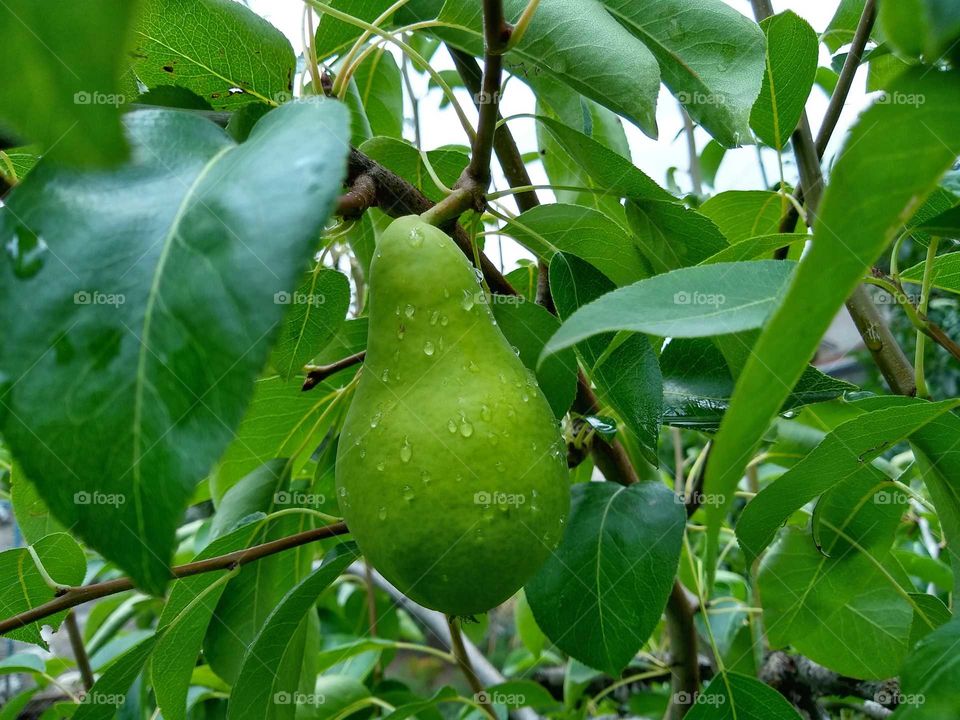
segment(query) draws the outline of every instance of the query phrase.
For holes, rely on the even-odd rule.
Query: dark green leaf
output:
[[[900,704],[893,717],[897,720],[940,720],[956,713],[956,688],[960,682],[960,655],[956,651],[960,638],[960,618],[955,618],[920,641],[907,658],[901,671],[899,700]]]
[[[684,267],[695,265],[726,248],[728,244],[718,228],[710,219],[696,211],[673,202],[647,201],[632,201],[627,203],[627,218],[639,248],[656,273],[662,273]]]
[[[12,501],[13,508],[21,533],[28,544],[33,544],[49,534],[60,532],[64,532],[64,528],[51,514],[48,508],[32,483],[24,476],[22,471],[17,464],[13,464],[10,473],[10,478]]]
[[[315,37],[315,48],[319,59],[323,59],[331,56],[344,54],[365,31],[361,28],[320,12]],[[326,4],[335,9],[345,12],[367,23],[372,23],[393,4],[390,0],[327,0]],[[389,17],[383,27],[389,27],[390,23]]]
[[[432,180],[416,147],[399,139],[384,137],[376,137],[362,144],[360,150],[402,177],[424,192],[432,201],[439,201],[445,193]],[[449,188],[455,184],[468,162],[468,156],[458,149],[443,148],[427,151],[427,156],[441,182]]]
[[[97,680],[73,715],[74,720],[109,720],[115,718],[120,707],[127,701],[127,697],[137,677],[142,671],[156,642],[156,637],[151,635],[142,640],[113,661]]]
[[[6,441],[56,517],[151,592],[160,593],[168,581],[175,527],[195,485],[222,453],[241,418],[286,307],[273,301],[276,293],[290,290],[311,252],[339,191],[347,152],[345,111],[337,102],[290,103],[264,117],[247,143],[237,146],[213,123],[175,110],[148,110],[127,116],[136,155],[129,165],[109,173],[83,174],[41,164],[7,197],[9,212],[0,215],[0,240],[9,250],[0,263],[0,326],[5,340],[0,355],[4,381],[0,419]],[[50,197],[78,197],[82,203],[47,202]]]
[[[726,191],[713,196],[700,206],[700,212],[712,220],[730,243],[735,244],[753,237],[778,233],[781,219],[789,207],[789,202],[780,194],[768,191]]]
[[[557,646],[586,664],[615,675],[622,670],[647,639],[659,621],[677,570],[686,518],[683,505],[667,487],[656,483],[641,483],[626,488],[610,483],[585,483],[574,486],[572,508],[567,530],[557,551],[526,586],[527,597],[540,627]]]
[[[373,53],[359,65],[353,77],[373,135],[400,138],[403,132],[403,99],[401,75],[399,67],[391,54],[384,50]]]
[[[800,716],[794,707],[779,693],[768,685],[756,679],[736,673],[727,672],[718,674],[698,695],[693,706],[686,716],[687,720],[800,720]]]

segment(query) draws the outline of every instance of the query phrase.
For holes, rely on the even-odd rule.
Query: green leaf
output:
[[[562,418],[570,407],[576,394],[577,376],[577,363],[573,352],[559,353],[538,366],[537,362],[545,343],[560,327],[560,321],[542,306],[529,302],[505,302],[516,298],[493,295],[493,314],[501,330],[508,340],[519,352],[520,359],[531,371],[535,371],[537,382],[547,399],[556,417]]]
[[[863,414],[837,427],[806,457],[755,496],[747,505],[736,526],[737,537],[749,563],[753,561],[773,539],[779,529],[793,513],[814,498],[856,476],[865,475],[882,478],[882,473],[869,464],[876,458],[944,414],[960,406],[960,401],[947,401],[936,403],[917,400],[908,405],[898,402],[891,407],[883,407]]]
[[[704,338],[673,339],[660,354],[660,365],[662,369],[664,402],[663,420],[668,425],[714,430],[719,426],[733,393],[734,383],[727,360],[714,343]],[[836,398],[844,393],[856,390],[856,386],[828,376],[813,367],[808,367],[791,393],[781,411]]]
[[[288,591],[279,602],[245,652],[228,707],[228,719],[241,718],[245,720],[269,717],[274,710],[275,695],[294,692],[297,687],[278,687],[277,682],[277,670],[286,648],[303,619],[316,602],[318,595],[334,581],[359,554],[354,546],[340,545],[329,553],[320,567]]]
[[[171,84],[185,87],[206,100],[217,110],[231,110],[252,102],[279,104],[292,97],[295,56],[291,45],[283,34],[246,6],[231,0],[144,0],[134,36],[133,69],[139,80],[149,88]]]
[[[0,87],[0,117],[5,125],[28,140],[42,145],[51,157],[75,165],[105,165],[118,163],[127,155],[127,147],[123,137],[118,107],[131,99],[122,96],[119,78],[125,63],[125,50],[137,5],[123,0],[104,0],[93,5],[62,1],[41,4],[28,0],[6,0],[0,7],[0,65],[18,70]]]
[[[767,38],[766,70],[760,95],[753,108],[750,119],[752,127],[761,141],[781,152],[798,124],[814,82],[818,65],[819,44],[815,31],[806,21],[790,10],[767,18],[760,24]]]
[[[265,557],[242,567],[238,575],[231,579],[218,604],[215,612],[218,622],[211,624],[203,641],[204,657],[214,671],[228,683],[236,685],[244,653],[286,591],[308,573],[314,552],[311,546],[301,546],[288,551]],[[252,472],[231,488],[222,498],[210,532],[215,536],[224,536],[246,518],[303,505],[295,501],[301,493],[293,493],[290,482],[290,464],[284,459],[278,457]],[[306,514],[299,513],[271,520],[249,544],[260,544],[314,528],[314,520]]]
[[[864,9],[866,0],[840,0],[838,7],[826,30],[822,34],[820,40],[832,53],[836,53],[840,48],[852,42],[855,32]]]
[[[518,594],[514,610],[514,619],[516,634],[527,650],[536,658],[540,658],[546,645],[547,639],[534,617],[525,593],[522,589]]]
[[[360,98],[370,124],[373,135],[400,138],[403,133],[403,98],[401,73],[393,56],[384,49],[371,54],[359,66],[354,74],[353,78],[356,83]]]
[[[960,618],[955,618],[919,642],[907,658],[900,672],[899,706],[892,717],[896,720],[938,720],[949,717],[956,712],[956,688],[960,680],[960,655],[956,651],[960,638]]]
[[[0,617],[9,618],[54,599],[56,591],[47,584],[28,548],[16,548],[0,552]],[[63,531],[42,538],[31,546],[49,578],[63,586],[77,586],[83,582],[86,569],[86,561],[83,551],[72,537]],[[55,630],[59,627],[67,612],[62,611],[6,633],[6,637],[35,644],[48,649],[41,635],[41,628],[48,625]]]
[[[659,63],[664,83],[683,104],[693,119],[700,123],[722,145],[733,147],[749,141],[749,114],[761,88],[765,62],[764,34],[756,24],[720,0],[602,0],[607,9],[653,52]]]
[[[16,653],[9,656],[0,661],[0,675],[4,675],[14,673],[41,673],[45,672],[46,666],[44,660],[34,653]]]
[[[20,181],[35,165],[39,159],[42,148],[38,145],[32,145],[0,150],[0,179],[5,179],[8,185],[13,185]]]
[[[778,193],[767,191],[726,191],[717,194],[707,200],[700,208],[700,212],[712,220],[729,242],[735,244],[753,237],[778,233],[781,219],[788,207],[788,201]]]
[[[137,677],[143,669],[156,642],[156,637],[151,635],[139,642],[113,661],[94,684],[72,716],[74,720],[110,720],[116,716],[120,708],[127,700],[127,696]]]
[[[757,261],[684,268],[650,278],[610,293],[580,309],[565,322],[544,348],[544,357],[598,334],[616,330],[630,330],[654,335],[677,337],[702,337],[736,332],[760,327],[780,300],[793,270],[793,264],[785,261]]]
[[[527,597],[539,626],[559,648],[592,667],[617,675],[645,642],[660,619],[676,573],[686,519],[684,507],[667,487],[650,482],[624,487],[609,483],[582,483],[574,486],[570,520],[560,547],[526,586]]]
[[[44,537],[53,533],[64,532],[65,528],[51,515],[49,509],[37,492],[36,488],[24,475],[20,467],[15,463],[11,466],[10,479],[13,510],[20,530],[28,544],[35,543]]]
[[[42,163],[7,198],[9,212],[0,215],[0,243],[11,249],[0,262],[0,365],[4,377],[0,420],[5,439],[55,516],[150,592],[160,593],[167,584],[175,530],[194,486],[223,452],[242,416],[285,308],[273,298],[294,285],[339,194],[346,156],[346,112],[337,102],[290,103],[264,116],[247,143],[237,146],[213,123],[175,110],[148,110],[127,116],[136,152],[133,162],[111,173],[85,174],[64,171]],[[83,197],[83,203],[48,202],[57,197]]]
[[[547,117],[537,117],[538,121],[556,140],[569,156],[571,163],[581,168],[595,181],[597,186],[614,196],[648,200],[675,202],[677,200],[638,168],[628,159],[585,134],[577,131],[560,121]]]
[[[212,494],[217,501],[242,478],[274,458],[289,457],[292,474],[296,474],[306,464],[313,449],[330,427],[331,418],[321,418],[331,401],[330,395],[337,388],[329,382],[321,383],[308,393],[301,392],[299,383],[285,381],[276,374],[256,379],[252,399],[241,423],[211,478]],[[334,360],[352,353],[339,354]]]
[[[344,54],[363,33],[364,29],[316,11],[319,16],[315,36],[315,47],[319,60],[332,56]],[[391,6],[391,0],[328,0],[324,3],[334,8],[348,13],[354,17],[372,24],[379,16]],[[389,18],[383,27],[390,27]]]
[[[932,280],[931,286],[954,293],[960,293],[960,251],[939,256],[934,259],[931,276]],[[926,263],[923,262],[903,272],[900,279],[922,284]]]
[[[551,293],[559,318],[565,321],[581,307],[616,289],[614,283],[593,266],[573,255],[558,253],[552,259],[550,265],[550,283]],[[585,367],[589,369],[594,367],[616,333],[611,332],[591,337],[577,344],[577,350],[583,358]]]
[[[549,263],[558,251],[575,255],[589,262],[619,285],[631,284],[650,275],[640,252],[626,232],[615,222],[599,211],[578,205],[552,204],[538,206],[521,214],[506,224],[504,231]]]
[[[627,203],[626,210],[627,219],[634,234],[635,240],[656,274],[697,264],[727,247],[728,243],[714,223],[710,219],[696,211],[673,202],[647,201],[632,201]]]
[[[223,570],[179,579],[171,586],[169,598],[158,621],[159,638],[151,657],[151,678],[158,705],[166,720],[186,720],[188,691],[204,635],[226,586],[229,571]],[[258,534],[263,522],[254,522],[216,539],[192,559],[198,561],[226,554],[249,546]]]
[[[811,238],[807,233],[797,233],[781,234],[776,234],[753,237],[733,244],[701,262],[702,266],[722,262],[739,262],[758,259],[769,255],[779,248],[792,246],[804,243]]]
[[[514,710],[521,707],[529,707],[540,710],[559,709],[559,703],[544,686],[532,680],[516,679],[500,683],[489,687],[484,693],[491,704],[499,706],[503,706],[509,710]]]
[[[420,189],[427,197],[436,202],[443,198],[445,194],[432,180],[417,148],[407,142],[398,139],[385,137],[375,137],[359,146],[360,151],[377,161]],[[440,148],[426,153],[429,160],[441,182],[449,188],[454,185],[468,163],[468,157],[462,150],[450,148]]]
[[[655,113],[660,77],[656,59],[642,42],[638,42],[615,18],[610,16],[599,0],[553,0],[538,8],[521,41],[505,58],[507,69],[521,79],[530,76],[546,75],[623,116],[654,138],[657,134]],[[435,18],[454,26],[456,30],[434,29],[436,35],[475,55],[482,55],[482,6],[470,0],[419,0],[408,5],[397,16],[419,21]],[[511,20],[518,18],[526,6],[526,0],[504,0],[505,16]],[[590,33],[583,33],[583,27],[590,27]]]
[[[289,311],[274,348],[272,363],[284,379],[289,380],[302,372],[305,365],[318,354],[334,336],[343,324],[350,304],[350,287],[348,278],[338,271],[327,268],[318,263],[305,277],[294,293],[278,292],[274,301],[289,306]]]
[[[659,464],[657,446],[663,409],[663,384],[657,356],[648,338],[637,333],[626,338],[610,352],[589,374],[597,387],[597,393],[601,401],[610,405],[621,420],[620,430],[626,430],[632,443],[636,443],[645,460],[655,467]]]
[[[397,706],[395,710],[384,715],[384,720],[404,720],[412,716],[417,715],[423,716],[422,714],[429,710],[436,708],[440,703],[452,701],[459,696],[455,689],[449,686],[444,686],[438,690],[428,699],[420,700]]]
[[[896,232],[932,192],[941,176],[953,165],[960,151],[960,126],[946,119],[960,109],[960,72],[910,71],[897,85],[897,92],[924,97],[923,105],[878,104],[863,114],[835,165],[817,219],[812,247],[803,257],[782,303],[767,323],[739,377],[735,393],[712,450],[706,473],[705,492],[725,495],[729,501],[755,446],[799,377],[837,311]],[[725,505],[709,508],[711,556],[715,557],[716,535]]]
[[[875,471],[851,478],[822,499],[816,515],[818,525],[829,533],[821,533],[820,543],[808,532],[789,527],[764,558],[758,576],[758,588],[763,601],[765,631],[772,648],[791,646],[798,652],[836,672],[857,678],[882,679],[896,674],[906,652],[913,614],[908,594],[909,580],[893,561],[889,549],[903,510],[903,496]]]
[[[935,596],[922,593],[910,593],[911,603],[921,611],[914,613],[908,645],[913,648],[921,639],[948,622],[952,617],[951,612],[941,600]],[[894,555],[898,560],[901,556],[895,550]],[[949,587],[949,583],[942,586]]]
[[[695,702],[686,716],[687,720],[800,720],[800,716],[794,707],[779,693],[768,685],[754,678],[731,672],[721,672],[698,694]]]

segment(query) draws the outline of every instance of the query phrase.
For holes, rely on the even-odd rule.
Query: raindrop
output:
[[[405,309],[404,313],[406,317],[411,318],[415,315],[416,309],[412,304],[408,304]]]
[[[377,463],[376,467],[378,471],[384,471],[385,467],[385,463],[381,459],[381,461]]]
[[[44,264],[46,252],[48,248],[44,240],[23,225],[16,228],[11,239],[6,246],[7,253],[13,262],[13,271],[16,276],[23,279],[30,278],[37,274]]]
[[[405,485],[402,491],[404,499],[408,502],[410,502],[414,499],[415,495],[413,488],[409,485]]]
[[[497,445],[499,440],[499,436],[495,433],[489,433],[488,438],[489,441],[491,445]]]
[[[464,296],[461,302],[461,306],[464,310],[468,312],[472,310],[475,304],[475,299],[474,294],[469,291],[464,290]]]
[[[449,321],[447,316],[446,315],[442,315],[440,319],[440,324],[443,328],[447,326]]]
[[[520,350],[519,348],[515,346],[511,346],[511,348],[516,355],[519,356],[520,354]]]
[[[450,419],[447,424],[448,430],[452,433],[456,433],[457,431],[457,424],[455,420],[454,419]]]
[[[524,391],[521,396],[521,397],[524,403],[529,402],[530,398],[530,396],[528,392]]]
[[[409,462],[412,456],[412,450],[408,437],[404,437],[404,442],[401,448],[400,452],[400,456],[401,460],[405,463]]]
[[[431,326],[435,326],[439,319],[440,314],[439,311],[433,311],[430,318],[429,322]]]
[[[422,483],[426,486],[430,484],[432,478],[428,470],[421,470],[421,479]]]
[[[378,516],[381,521],[385,520],[387,517],[387,509],[384,505],[379,508]]]
[[[469,361],[471,362],[468,365],[468,370],[473,373],[478,373],[480,369],[478,365],[473,361]]]
[[[398,325],[397,335],[398,339],[402,340],[404,338],[405,332],[405,328],[403,324]]]
[[[472,435],[474,430],[473,425],[464,417],[461,422],[459,430],[461,435],[466,438]]]
[[[376,428],[382,418],[382,411],[378,410],[371,418],[370,423],[370,428]]]
[[[424,234],[422,230],[418,228],[413,228],[409,234],[409,239],[411,246],[415,247],[419,247],[422,245],[424,238]]]
[[[381,378],[382,382],[387,383],[389,380],[389,369],[384,369],[381,374]]]
[[[423,350],[426,356],[430,356],[434,355],[435,349],[434,344],[429,340],[424,343]]]
[[[401,314],[401,310],[399,305],[397,305],[395,309],[395,314],[398,318]]]
[[[444,298],[449,298],[450,296],[450,294],[449,289],[445,288],[444,288],[442,292]]]
[[[481,416],[483,420],[488,421],[491,419],[491,413],[490,408],[486,405],[481,405]]]
[[[505,472],[506,468],[506,467],[502,460],[498,460],[495,465],[495,466],[500,473]]]

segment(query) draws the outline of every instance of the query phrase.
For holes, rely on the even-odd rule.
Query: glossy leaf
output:
[[[610,483],[587,483],[574,486],[572,508],[564,538],[557,550],[526,587],[526,594],[538,624],[553,643],[580,661],[611,674],[618,674],[645,642],[660,619],[676,573],[686,519],[684,508],[669,489],[657,483],[641,483],[626,488]]]
[[[882,104],[874,106],[862,116],[835,165],[817,219],[812,247],[802,260],[784,300],[765,327],[739,378],[731,405],[713,447],[706,474],[705,491],[732,497],[753,449],[803,371],[832,319],[861,277],[960,154],[960,127],[945,119],[960,109],[960,73],[911,71],[897,84],[897,92],[924,95],[924,105]],[[716,506],[709,515],[711,556],[716,549],[716,532],[725,506]]]
[[[247,720],[270,717],[274,710],[275,694],[295,692],[296,687],[279,687],[275,684],[278,667],[288,644],[307,613],[314,605],[319,594],[335,580],[358,555],[358,551],[352,546],[341,545],[329,553],[319,568],[289,590],[278,603],[244,654],[240,668],[240,672],[229,702],[228,719],[241,718]]]
[[[42,538],[53,533],[64,532],[64,527],[53,516],[34,486],[24,475],[19,465],[13,464],[10,473],[12,504],[17,523],[24,538],[28,544],[36,543]]]
[[[759,261],[747,263],[720,264],[680,269],[644,280],[606,295],[575,312],[545,346],[544,356],[556,352],[597,334],[617,330],[630,330],[661,336],[684,337],[700,337],[725,334],[760,327],[779,302],[793,270],[793,264],[783,261]]]
[[[741,241],[727,247],[700,263],[704,265],[720,262],[739,262],[769,257],[773,252],[782,247],[791,247],[802,244],[809,240],[810,236],[805,233],[797,233],[762,235]]]
[[[960,680],[960,656],[955,652],[960,639],[960,618],[955,618],[920,641],[904,662],[900,680],[900,704],[892,717],[896,720],[937,720],[948,717],[956,711],[956,688]]]
[[[247,143],[237,146],[213,123],[178,111],[156,110],[133,113],[127,120],[137,155],[129,165],[108,174],[86,175],[40,166],[7,197],[9,212],[0,216],[0,240],[17,251],[0,262],[0,326],[7,341],[0,350],[0,366],[6,379],[0,420],[6,440],[55,516],[149,591],[159,594],[166,584],[175,528],[194,486],[223,452],[242,416],[286,306],[276,302],[276,293],[289,292],[314,246],[340,188],[346,153],[346,118],[342,106],[332,102],[290,103],[263,118]],[[52,194],[83,199],[51,206],[44,200]],[[105,265],[101,258],[112,254],[117,260]],[[51,385],[51,373],[63,379]]]
[[[660,363],[663,372],[664,422],[675,426],[714,430],[718,427],[729,404],[735,386],[727,360],[713,342],[705,339],[673,339],[660,354]],[[856,386],[828,376],[813,367],[808,367],[791,393],[781,411],[785,411],[799,406],[826,401],[855,390]]]
[[[660,77],[657,61],[642,41],[637,40],[606,11],[599,0],[554,0],[539,7],[521,41],[505,58],[509,71],[522,78],[531,75],[545,74],[630,120],[653,138],[657,134],[655,113]],[[436,18],[457,28],[433,31],[440,37],[476,55],[482,55],[482,7],[470,0],[416,0],[401,11],[404,17],[421,21]],[[526,0],[506,0],[503,5],[506,17],[512,19],[519,17],[526,5]],[[591,27],[589,35],[582,32],[583,26]]]
[[[15,548],[0,552],[0,617],[9,618],[49,601],[55,597],[55,590],[47,584],[28,548]],[[31,546],[48,576],[61,586],[76,586],[82,583],[86,569],[86,562],[83,552],[72,537],[63,531],[42,538]],[[41,627],[48,625],[56,630],[64,618],[67,611],[62,611],[6,633],[6,637],[35,644],[47,649],[47,645],[41,635]]]
[[[960,252],[955,252],[936,257],[933,263],[932,277],[932,286],[937,288],[955,293],[960,293]],[[921,263],[903,272],[901,276],[903,280],[914,282],[918,284],[922,283],[926,264]]]
[[[819,43],[815,32],[807,22],[793,12],[788,11],[767,18],[760,24],[767,38],[766,70],[760,95],[751,113],[751,125],[760,140],[779,151],[784,148],[799,122],[815,79],[818,63]]]
[[[137,6],[123,0],[104,0],[93,5],[62,1],[41,4],[28,0],[6,0],[0,7],[0,65],[18,70],[0,86],[0,121],[28,141],[40,143],[53,157],[74,165],[105,165],[118,163],[127,155],[127,146],[123,136],[118,107],[133,98],[123,96],[119,80],[125,61],[126,44]]]
[[[345,53],[365,31],[361,28],[317,11],[319,18],[316,26],[315,41],[316,52],[320,59]],[[367,23],[372,23],[393,4],[390,0],[327,0],[327,4]]]
[[[615,285],[611,280],[592,265],[576,256],[564,253],[558,253],[551,259],[549,276],[551,293],[559,318],[565,321],[581,307],[616,289]],[[611,332],[594,336],[577,344],[577,348],[587,369],[593,368],[616,333]]]
[[[699,693],[695,702],[686,716],[687,720],[800,720],[800,716],[796,709],[779,693],[768,685],[754,678],[731,672],[716,675],[705,688]]]
[[[521,214],[505,226],[505,231],[526,247],[548,262],[558,251],[578,256],[589,262],[619,285],[630,284],[651,275],[642,256],[632,239],[619,225],[599,211],[582,206],[562,204],[539,205]]]
[[[348,279],[341,273],[318,264],[306,276],[293,293],[280,292],[277,296],[279,303],[288,305],[288,314],[284,322],[274,349],[272,363],[283,378],[287,380],[303,372],[304,366],[323,349],[343,324],[350,304],[350,288]]]
[[[134,36],[133,68],[139,80],[150,88],[165,85],[181,85],[205,99],[216,109],[234,109],[251,102],[278,104],[292,98],[295,59],[292,47],[283,34],[246,6],[229,0],[144,0]]]
[[[755,23],[720,0],[602,0],[607,9],[654,53],[659,63],[664,83],[682,103],[693,118],[724,146],[733,147],[749,141],[749,119],[750,111],[760,91],[765,62],[765,46],[763,33]]]
[[[373,53],[359,65],[353,77],[374,136],[403,137],[403,98],[401,74],[393,55],[386,51],[379,51]]]
[[[439,201],[444,195],[444,191],[439,188],[430,176],[421,156],[414,146],[401,140],[384,137],[375,137],[361,145],[360,150],[371,158],[376,160],[420,189],[430,200]],[[449,188],[454,185],[468,162],[468,156],[459,149],[449,148],[441,148],[427,152],[427,156],[441,182]]]
[[[877,477],[880,473],[869,465],[875,458],[946,413],[960,406],[960,400],[931,403],[918,400],[909,405],[899,404],[865,413],[841,425],[829,434],[810,454],[754,497],[747,505],[737,524],[737,537],[749,561],[754,560],[773,539],[777,531],[795,511],[826,491],[856,476],[867,474]]]

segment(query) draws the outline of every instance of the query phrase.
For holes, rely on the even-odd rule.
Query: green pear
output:
[[[557,422],[532,373],[525,368],[498,327],[472,265],[447,235],[413,215],[395,220],[381,237],[371,265],[368,344],[364,367],[340,437],[336,469],[337,494],[343,516],[366,558],[394,585],[419,604],[453,615],[480,614],[508,599],[533,575],[560,541],[570,499],[565,447]]]

